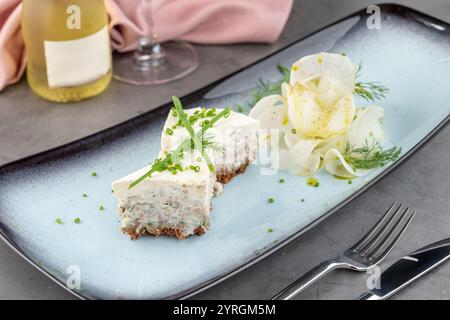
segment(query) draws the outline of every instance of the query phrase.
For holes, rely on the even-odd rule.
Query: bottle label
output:
[[[44,45],[46,62],[48,82],[49,87],[53,88],[77,86],[83,85],[97,80],[106,74],[111,70],[111,52],[108,28],[106,26],[98,32],[90,36],[80,39],[68,41],[44,41]]]

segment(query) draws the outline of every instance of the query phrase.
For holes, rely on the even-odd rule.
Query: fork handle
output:
[[[289,300],[318,280],[334,269],[345,268],[346,264],[332,260],[326,260],[317,266],[301,277],[279,293],[272,298],[272,300]]]

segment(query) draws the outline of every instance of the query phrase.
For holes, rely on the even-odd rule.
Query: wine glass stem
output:
[[[154,27],[153,12],[151,5],[151,0],[141,0],[140,8],[145,21],[147,25],[147,31],[146,35],[142,36],[139,41],[139,48],[135,54],[135,61],[140,67],[144,69],[152,67],[157,67],[163,63],[164,54],[162,50],[156,34],[154,31]]]

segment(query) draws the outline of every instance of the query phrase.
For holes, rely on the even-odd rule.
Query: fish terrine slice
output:
[[[217,175],[217,180],[221,183],[227,183],[235,176],[240,173],[244,172],[247,166],[256,159],[258,146],[257,134],[261,123],[257,120],[236,112],[232,112],[226,117],[222,118],[211,128],[207,132],[206,137],[210,137],[214,144],[215,148],[208,148],[206,149],[214,165]],[[175,150],[183,140],[189,137],[187,130],[180,124],[180,120],[176,112],[172,110],[167,118],[162,135],[161,142],[161,152],[167,152]],[[195,132],[200,130],[203,122],[208,121],[223,110],[214,108],[210,109],[201,108],[185,109],[185,111]]]
[[[204,160],[200,158],[200,153],[185,153],[181,164],[185,169],[174,174],[169,171],[156,172],[131,189],[129,187],[131,183],[150,170],[149,166],[114,182],[112,186],[114,194],[119,199],[118,213],[122,219],[122,231],[135,239],[144,234],[173,236],[179,239],[184,239],[193,234],[201,235],[208,229],[212,198],[216,182],[216,177],[209,169]]]

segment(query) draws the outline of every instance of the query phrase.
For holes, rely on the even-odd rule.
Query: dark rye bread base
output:
[[[131,227],[127,228],[122,228],[122,233],[129,235],[132,240],[138,240],[140,236],[145,235],[152,235],[157,237],[165,235],[171,237],[175,237],[180,240],[184,240],[189,236],[184,234],[183,230],[180,228],[169,228],[165,227],[159,228],[144,228],[139,232],[137,232],[138,227]],[[241,165],[237,170],[233,171],[225,170],[217,173],[217,181],[223,184],[229,183],[233,178],[240,174],[244,173],[249,164],[249,160],[246,163]],[[206,227],[200,226],[194,230],[194,234],[198,236],[203,235],[206,231]]]
[[[249,164],[249,161],[248,161],[243,164],[236,170],[235,171],[225,170],[222,171],[217,173],[217,181],[223,184],[227,184],[228,183],[235,177],[240,174],[243,174],[246,170]]]
[[[184,234],[182,229],[170,228],[162,227],[164,228],[154,228],[150,229],[144,228],[138,233],[136,228],[123,228],[122,231],[126,234],[130,236],[131,240],[138,240],[140,236],[145,235],[152,235],[158,237],[163,235],[171,237],[175,237],[180,240],[184,240],[188,237]],[[194,230],[194,234],[199,236],[205,233],[206,229],[202,226],[200,226]]]

